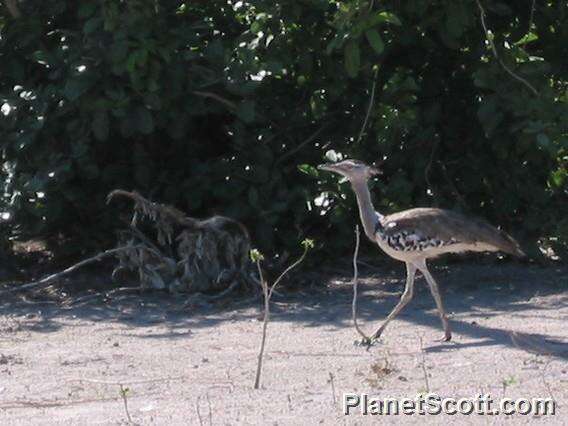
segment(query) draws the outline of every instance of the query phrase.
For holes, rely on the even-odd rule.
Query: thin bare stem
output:
[[[304,251],[298,260],[286,268],[280,275],[270,288],[265,279],[264,279],[260,265],[260,258],[256,258],[256,263],[264,297],[264,313],[261,343],[258,356],[257,366],[255,378],[254,389],[259,389],[262,369],[262,365],[267,335],[267,331],[270,315],[270,307],[269,303],[275,288],[286,274],[299,265],[304,259],[309,249],[308,245],[304,245]]]
[[[371,94],[367,111],[357,140],[357,144],[360,142],[365,132],[370,115],[371,112],[374,104],[374,100],[377,82],[377,77],[378,71],[375,71],[374,76],[373,82],[371,90]]]
[[[309,249],[310,248],[306,247],[305,246],[304,251],[298,260],[286,268],[280,275],[276,280],[272,286],[271,286],[269,294],[269,298],[271,297],[274,290],[283,278],[286,275],[292,270],[302,263],[306,256]]]
[[[539,96],[539,92],[525,79],[514,72],[505,64],[498,54],[495,44],[493,40],[493,36],[488,29],[485,20],[485,10],[481,4],[480,0],[476,0],[478,7],[480,11],[480,15],[481,23],[485,33],[486,38],[490,45],[492,51],[495,57],[505,71],[515,79],[525,85],[535,96]]]
[[[276,165],[283,163],[287,159],[302,149],[308,144],[312,142],[329,124],[324,124],[319,128],[306,139],[299,144],[293,149],[284,154],[276,161]]]
[[[430,391],[430,386],[429,382],[428,375],[425,364],[426,360],[422,337],[419,337],[421,353],[421,367],[423,372],[423,376],[426,388],[426,392],[429,393]]]
[[[210,397],[208,392],[206,395],[206,397],[208,404],[208,411],[209,425],[211,426],[213,425],[212,418],[212,409]]]
[[[127,416],[128,422],[132,424],[132,420],[129,411],[128,407],[127,394],[128,394],[130,390],[129,388],[125,388],[121,383],[120,385],[120,394],[123,400],[125,412]]]
[[[434,192],[434,190],[432,184],[430,180],[430,175],[436,150],[438,146],[438,139],[436,138],[433,143],[430,155],[429,161],[426,167],[424,172],[425,176],[425,180],[427,184],[428,189],[433,192]]]
[[[261,284],[264,297],[264,314],[263,321],[262,336],[261,343],[258,356],[257,367],[255,378],[254,389],[259,389],[262,367],[263,358],[266,340],[267,332],[267,328],[269,320],[270,311],[269,310],[269,300],[270,296],[269,293],[268,286],[263,276],[261,267],[260,266],[260,260],[258,259],[256,263],[259,274]]]
[[[556,406],[559,407],[559,405],[553,393],[552,392],[550,385],[546,379],[545,375],[545,371],[547,370],[549,366],[553,359],[549,359],[546,363],[542,369],[540,369],[541,377],[542,381],[544,385],[547,390],[550,397]]]
[[[333,405],[336,405],[337,403],[335,387],[334,380],[334,376],[331,371],[330,373],[329,371],[329,382],[331,386],[332,397]]]
[[[200,410],[200,403],[201,395],[199,395],[196,400],[195,407],[196,405],[196,411],[198,418],[200,426],[203,426],[203,421]]]
[[[0,292],[0,296],[10,293],[25,290],[45,284],[60,278],[63,276],[75,271],[80,268],[86,265],[100,260],[106,257],[111,256],[124,251],[134,250],[138,248],[142,248],[144,246],[125,246],[107,250],[89,258],[83,260],[69,267],[62,271],[50,275],[37,281],[15,286],[12,288]]]
[[[358,324],[357,317],[357,306],[358,284],[358,270],[357,259],[359,250],[360,240],[360,235],[359,226],[356,224],[355,229],[356,244],[353,256],[353,267],[354,273],[352,282],[353,288],[352,312],[352,316],[355,329],[360,334],[363,339],[363,343],[371,341],[370,337],[365,334],[361,329]]]
[[[532,29],[534,19],[534,15],[535,9],[536,0],[532,0],[532,1],[529,20],[527,33],[529,33]]]
[[[226,106],[230,109],[235,110],[237,105],[233,102],[224,98],[217,94],[210,92],[197,91],[193,91],[192,93],[198,96],[205,98],[209,98],[215,100],[220,103]]]

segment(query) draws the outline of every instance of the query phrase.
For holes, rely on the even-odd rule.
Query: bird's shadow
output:
[[[447,311],[453,314],[449,318],[454,336],[467,336],[475,340],[463,343],[458,340],[447,342],[425,342],[424,350],[431,353],[454,351],[471,347],[489,347],[502,346],[515,348],[530,353],[551,356],[562,359],[568,359],[568,335],[551,335],[504,328],[497,328],[482,324],[483,320],[498,316],[510,316],[521,317],[527,328],[532,324],[543,321],[561,321],[565,314],[559,313],[559,309],[568,306],[568,295],[565,290],[568,276],[564,267],[546,272],[546,277],[539,276],[543,271],[538,268],[521,267],[517,266],[480,268],[472,265],[461,265],[450,272],[438,271],[438,281],[442,283],[447,290],[443,296]],[[397,318],[405,322],[438,329],[442,332],[440,320],[429,292],[421,280],[417,278],[415,298]],[[381,312],[385,316],[393,306],[391,298],[390,308],[386,306],[385,298],[372,300],[367,299],[360,304],[361,317],[368,319],[374,316],[379,324]],[[384,338],[388,340],[388,327]],[[459,318],[467,316],[467,320]]]

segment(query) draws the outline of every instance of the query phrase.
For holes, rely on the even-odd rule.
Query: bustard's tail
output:
[[[477,228],[476,232],[477,234],[476,239],[480,242],[488,244],[494,247],[495,249],[514,256],[520,258],[526,257],[526,254],[522,250],[518,242],[505,232],[481,220],[475,220],[475,224]]]
[[[516,257],[523,258],[527,256],[522,250],[516,240],[503,231],[499,230],[498,231],[503,242],[500,244],[499,249],[504,252],[512,255]]]

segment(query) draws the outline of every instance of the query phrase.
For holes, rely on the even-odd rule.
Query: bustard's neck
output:
[[[373,206],[368,186],[366,181],[355,180],[351,182],[352,188],[356,196],[359,209],[360,218],[366,235],[370,239],[374,241],[376,231],[381,228],[379,217]]]

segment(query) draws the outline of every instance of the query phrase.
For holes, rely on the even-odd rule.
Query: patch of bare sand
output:
[[[430,390],[444,397],[471,397],[479,393],[516,398],[553,397],[558,404],[556,416],[452,416],[450,420],[465,424],[495,423],[518,424],[538,422],[562,424],[568,401],[568,352],[566,270],[508,265],[457,265],[436,271],[455,333],[453,343],[437,343],[442,333],[435,306],[421,278],[414,300],[386,330],[380,343],[369,350],[352,345],[357,336],[351,324],[351,289],[348,275],[330,280],[325,288],[275,296],[265,358],[261,390],[252,390],[261,330],[259,301],[245,305],[182,308],[182,303],[165,296],[120,296],[106,304],[93,302],[78,308],[4,301],[0,317],[0,425],[79,424],[128,424],[124,398],[132,421],[138,424],[291,424],[441,423],[446,420],[438,416],[365,417],[356,412],[349,416],[342,415],[343,392],[367,393],[383,397],[412,397]],[[403,275],[372,271],[361,283],[360,321],[363,328],[372,330],[395,304],[403,286]]]

